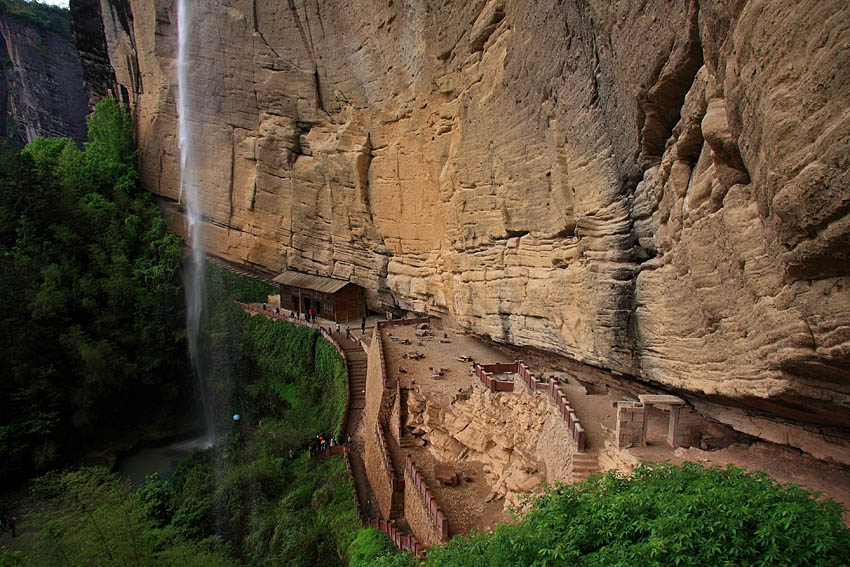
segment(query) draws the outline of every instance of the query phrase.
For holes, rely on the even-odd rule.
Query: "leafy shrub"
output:
[[[132,120],[114,100],[101,101],[89,121],[89,139],[82,153],[69,138],[35,139],[19,154],[8,157],[0,169],[0,256],[4,268],[0,273],[0,334],[7,338],[0,345],[0,478],[5,483],[16,481],[33,471],[44,470],[77,453],[80,438],[93,445],[123,433],[119,428],[135,429],[140,421],[150,422],[183,409],[191,383],[186,373],[182,287],[180,279],[182,241],[171,233],[150,195],[136,186]]]
[[[833,501],[820,498],[795,485],[778,484],[765,474],[747,472],[737,467],[707,468],[693,462],[682,465],[641,465],[628,475],[611,472],[577,485],[557,485],[531,500],[530,510],[519,522],[498,525],[492,532],[454,538],[446,547],[430,551],[424,564],[429,567],[456,565],[494,567],[520,565],[619,567],[684,565],[701,566],[846,566],[850,557],[850,532],[841,519],[841,507]],[[386,566],[393,563],[378,561],[376,565]]]
[[[136,491],[135,496],[138,500],[137,505],[149,520],[158,527],[163,527],[171,521],[175,511],[175,494],[168,484],[157,472],[146,478],[144,484]]]

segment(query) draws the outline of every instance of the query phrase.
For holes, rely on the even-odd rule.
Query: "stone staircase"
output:
[[[572,457],[570,471],[571,477],[573,482],[581,482],[585,480],[593,474],[601,472],[599,465],[597,453],[575,453]]]
[[[351,346],[343,339],[339,342],[342,345],[348,360],[349,384],[349,411],[364,410],[366,403],[366,379],[368,362],[367,355],[358,344],[351,342]]]

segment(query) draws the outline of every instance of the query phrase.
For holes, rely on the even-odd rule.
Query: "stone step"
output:
[[[572,457],[572,462],[591,462],[595,463],[598,462],[598,455],[591,453],[575,453]]]

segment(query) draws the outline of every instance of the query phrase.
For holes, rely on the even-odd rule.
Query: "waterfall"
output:
[[[214,403],[208,385],[211,363],[201,351],[200,342],[201,320],[206,302],[206,295],[204,286],[205,272],[202,227],[202,217],[197,175],[197,169],[192,122],[189,83],[189,44],[191,24],[191,0],[177,0],[178,34],[177,79],[178,144],[180,153],[180,178],[179,201],[184,210],[187,224],[185,234],[192,253],[186,261],[184,286],[185,290],[187,319],[187,337],[192,368],[201,397],[205,416],[208,442],[212,445],[215,441]]]

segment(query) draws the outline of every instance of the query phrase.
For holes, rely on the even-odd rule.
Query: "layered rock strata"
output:
[[[540,349],[649,381],[687,397],[748,433],[766,436],[850,464],[850,178],[850,4],[837,0],[580,1],[453,0],[233,2],[193,1],[191,118],[198,133],[208,251],[227,260],[274,270],[295,269],[352,280],[366,289],[370,306],[430,313],[497,341]],[[180,198],[175,99],[176,9],[165,0],[102,0],[108,49],[118,82],[128,91],[137,115],[142,175],[149,190],[174,203]]]

